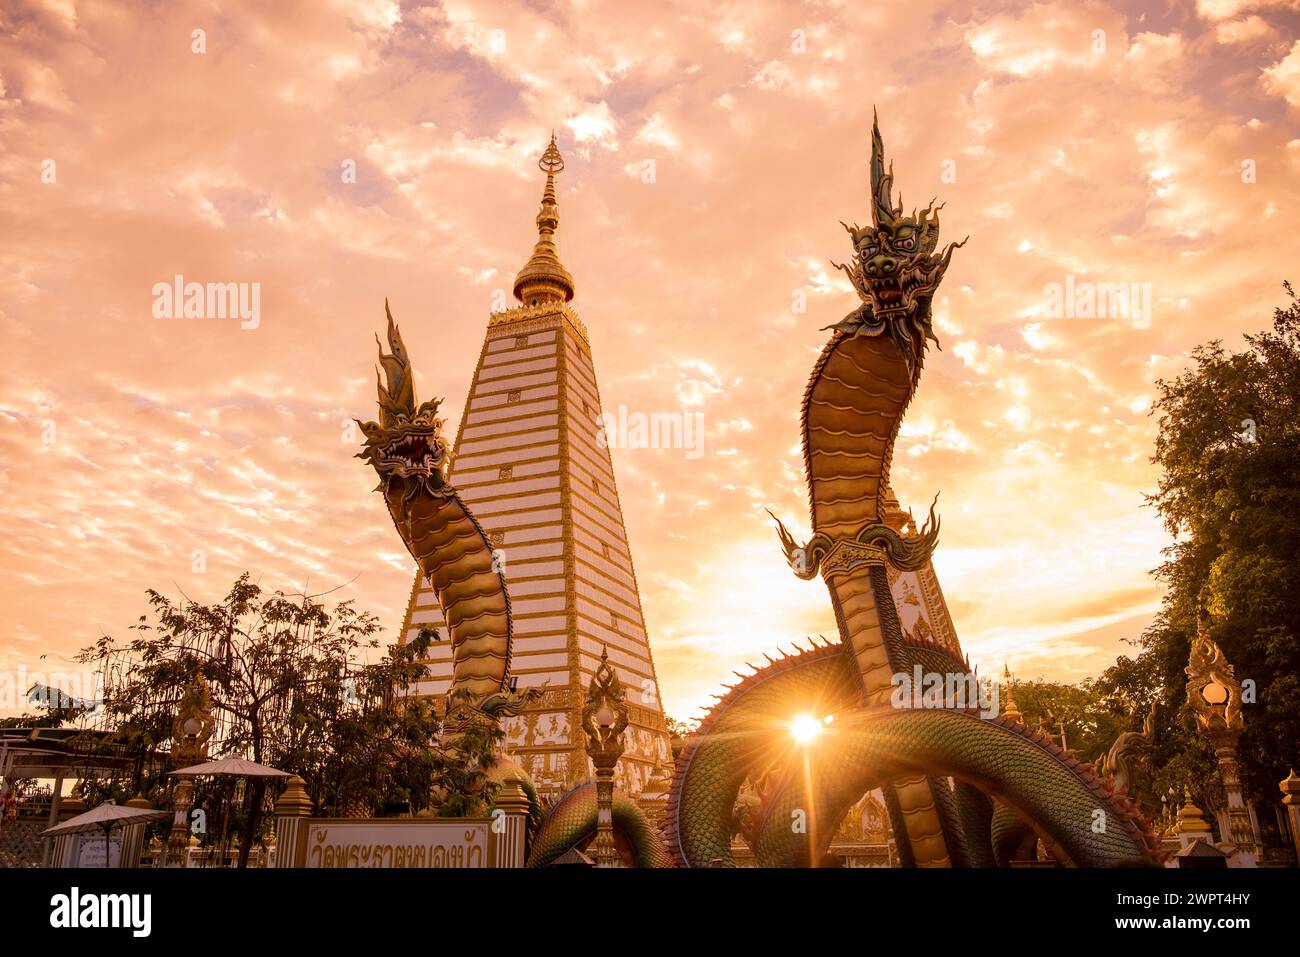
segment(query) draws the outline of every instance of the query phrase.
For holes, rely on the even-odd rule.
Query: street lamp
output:
[[[608,661],[607,649],[602,649],[602,658],[588,689],[582,713],[582,726],[586,739],[586,750],[596,771],[597,799],[597,832],[590,849],[592,858],[600,868],[620,866],[621,860],[613,839],[612,813],[614,769],[624,750],[624,733],[629,721],[629,710],[620,680]]]

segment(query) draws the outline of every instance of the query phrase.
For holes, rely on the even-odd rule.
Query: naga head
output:
[[[387,383],[377,382],[380,421],[357,422],[365,437],[362,451],[356,456],[370,463],[381,478],[380,489],[384,489],[396,481],[405,481],[411,495],[423,485],[435,490],[444,486],[451,458],[450,446],[442,431],[445,422],[437,414],[441,400],[431,400],[417,406],[410,361],[386,300],[388,355],[379,345],[379,360]]]
[[[894,206],[892,163],[887,168],[877,119],[873,115],[871,177],[872,201],[872,225],[865,227],[843,224],[853,240],[854,254],[850,264],[834,264],[845,272],[864,304],[851,325],[877,335],[886,328],[910,360],[924,351],[926,339],[937,340],[932,331],[931,301],[948,266],[953,251],[966,243],[951,243],[938,253],[939,212],[933,201],[922,211],[904,215],[901,197]]]

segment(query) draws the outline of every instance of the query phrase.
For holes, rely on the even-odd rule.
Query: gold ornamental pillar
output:
[[[1278,785],[1284,796],[1282,801],[1286,811],[1286,817],[1293,848],[1297,858],[1297,863],[1300,864],[1300,777],[1293,768],[1287,777]]]
[[[1241,683],[1235,678],[1233,666],[1227,662],[1217,644],[1209,636],[1203,620],[1192,643],[1189,664],[1185,670],[1188,677],[1186,688],[1188,702],[1193,711],[1198,729],[1214,748],[1226,797],[1230,833],[1222,836],[1235,847],[1231,853],[1230,867],[1256,867],[1258,843],[1252,822],[1242,794],[1237,758],[1237,743],[1244,729]]]
[[[277,800],[273,812],[276,821],[275,834],[275,852],[273,864],[274,868],[296,868],[304,866],[306,850],[306,830],[305,823],[311,812],[311,801],[306,791],[304,779],[294,774],[288,781],[284,791]]]
[[[493,816],[494,854],[491,866],[499,868],[522,868],[526,861],[526,839],[530,802],[523,786],[523,780],[518,771],[509,771],[494,799]]]
[[[200,672],[187,686],[173,720],[171,762],[174,768],[181,768],[203,762],[207,757],[207,745],[215,727],[208,685]],[[182,867],[186,865],[191,834],[189,816],[193,801],[193,781],[189,778],[179,778],[172,792],[173,825],[169,834],[165,866]]]
[[[1193,803],[1190,797],[1186,795],[1183,806],[1177,811],[1177,822],[1174,829],[1177,835],[1180,849],[1185,849],[1198,840],[1207,843],[1212,843],[1213,839],[1211,827],[1204,819],[1202,810]]]
[[[629,722],[629,710],[620,680],[608,662],[607,648],[603,647],[601,660],[589,686],[580,721],[586,738],[586,750],[596,771],[597,797],[597,832],[589,853],[597,867],[619,867],[623,864],[613,838],[612,814],[614,769],[624,750],[623,734]]]
[[[672,771],[657,761],[642,791],[636,800],[652,827],[660,828],[665,820],[672,782]]]
[[[123,828],[120,863],[119,867],[128,868],[138,867],[144,848],[144,834],[146,827],[145,823],[127,825]],[[135,797],[126,802],[125,806],[137,809],[148,810],[154,810],[153,806],[140,792]]]

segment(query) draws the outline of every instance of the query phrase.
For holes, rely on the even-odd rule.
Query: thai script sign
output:
[[[308,823],[306,868],[353,868],[376,867],[412,868],[480,868],[490,866],[488,851],[490,821],[454,819],[435,820],[413,819],[386,820],[316,820]]]

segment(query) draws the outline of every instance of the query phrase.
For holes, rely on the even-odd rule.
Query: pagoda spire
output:
[[[546,302],[571,301],[574,296],[574,280],[560,261],[554,239],[559,223],[558,207],[554,180],[555,174],[565,169],[553,130],[549,144],[539,160],[539,168],[547,175],[539,212],[536,220],[539,236],[531,257],[517,275],[514,285],[514,295],[525,305],[534,305]]]
[[[1002,712],[1002,716],[1015,721],[1023,723],[1023,718],[1015,701],[1012,678],[1009,668],[1004,662],[1004,679],[1003,683],[1006,690],[1006,702]]]

